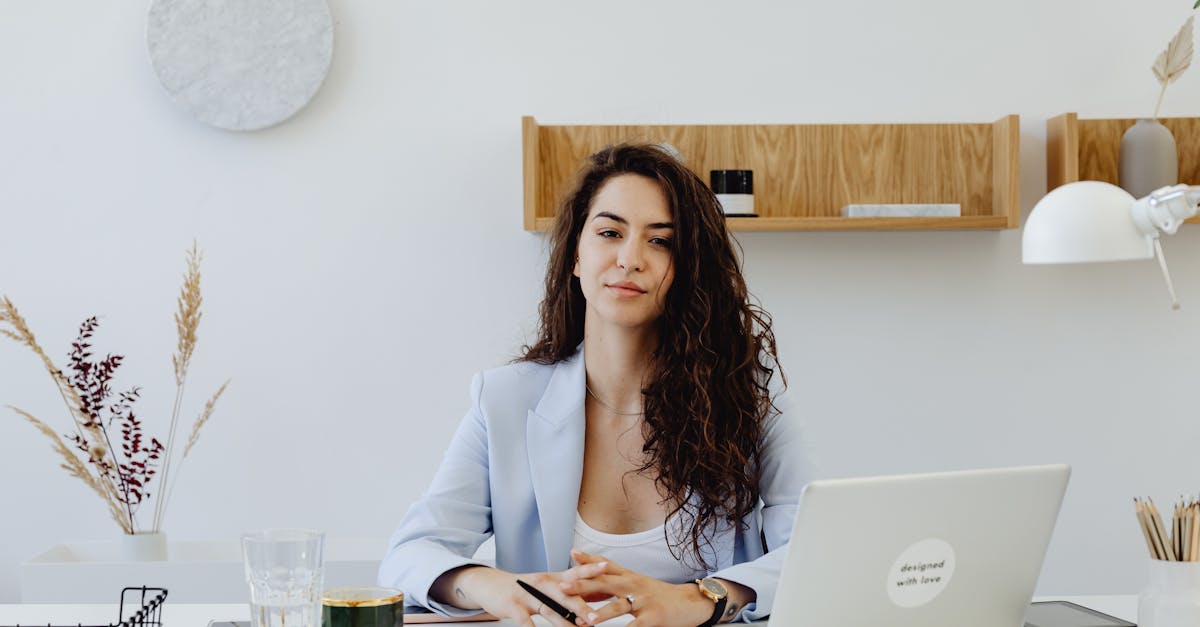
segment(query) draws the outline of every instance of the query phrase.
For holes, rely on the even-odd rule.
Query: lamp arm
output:
[[[1131,209],[1133,220],[1141,232],[1145,235],[1157,239],[1160,233],[1175,234],[1184,221],[1196,214],[1200,198],[1200,186],[1190,186],[1185,184],[1160,188],[1135,202]]]
[[[1142,234],[1153,240],[1155,254],[1159,262],[1172,302],[1172,308],[1176,310],[1180,307],[1166,263],[1159,237],[1160,233],[1175,234],[1183,222],[1197,213],[1197,207],[1200,202],[1200,186],[1190,186],[1185,183],[1156,189],[1147,196],[1135,201],[1131,208],[1131,214],[1135,224]]]

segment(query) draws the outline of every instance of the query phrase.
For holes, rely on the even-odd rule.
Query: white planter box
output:
[[[244,576],[240,543],[232,542],[169,542],[168,560],[159,562],[120,562],[118,542],[102,542],[59,544],[21,564],[21,603],[116,603],[124,586],[162,587],[168,590],[168,603],[243,603],[248,601],[248,591]],[[375,584],[378,567],[387,547],[386,540],[326,540],[325,587]]]

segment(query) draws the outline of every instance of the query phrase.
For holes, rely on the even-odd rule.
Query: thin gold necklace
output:
[[[585,382],[585,388],[588,394],[600,404],[614,414],[622,416],[632,416],[643,415],[645,411],[631,412],[622,412],[604,402],[595,394]]]

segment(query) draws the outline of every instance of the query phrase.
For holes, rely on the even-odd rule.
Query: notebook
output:
[[[802,492],[769,624],[777,627],[1020,627],[1030,602],[1070,474],[1066,464],[880,477],[813,481]]]

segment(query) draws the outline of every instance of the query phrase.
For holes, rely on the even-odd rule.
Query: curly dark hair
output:
[[[652,357],[643,393],[647,439],[643,448],[647,461],[637,472],[650,472],[684,524],[679,538],[667,538],[674,558],[692,557],[706,570],[712,567],[701,549],[710,543],[719,521],[731,522],[740,533],[746,528],[742,520],[758,505],[764,423],[775,409],[767,384],[779,363],[769,315],[751,301],[718,199],[702,180],[662,147],[650,144],[619,144],[590,155],[561,206],[550,241],[551,249],[545,281],[546,293],[540,307],[539,337],[518,360],[550,365],[571,357],[584,337],[585,297],[573,272],[579,241],[594,197],[605,182],[616,175],[635,174],[656,181],[666,193],[674,227],[671,250],[675,273],[658,325],[659,343]]]

